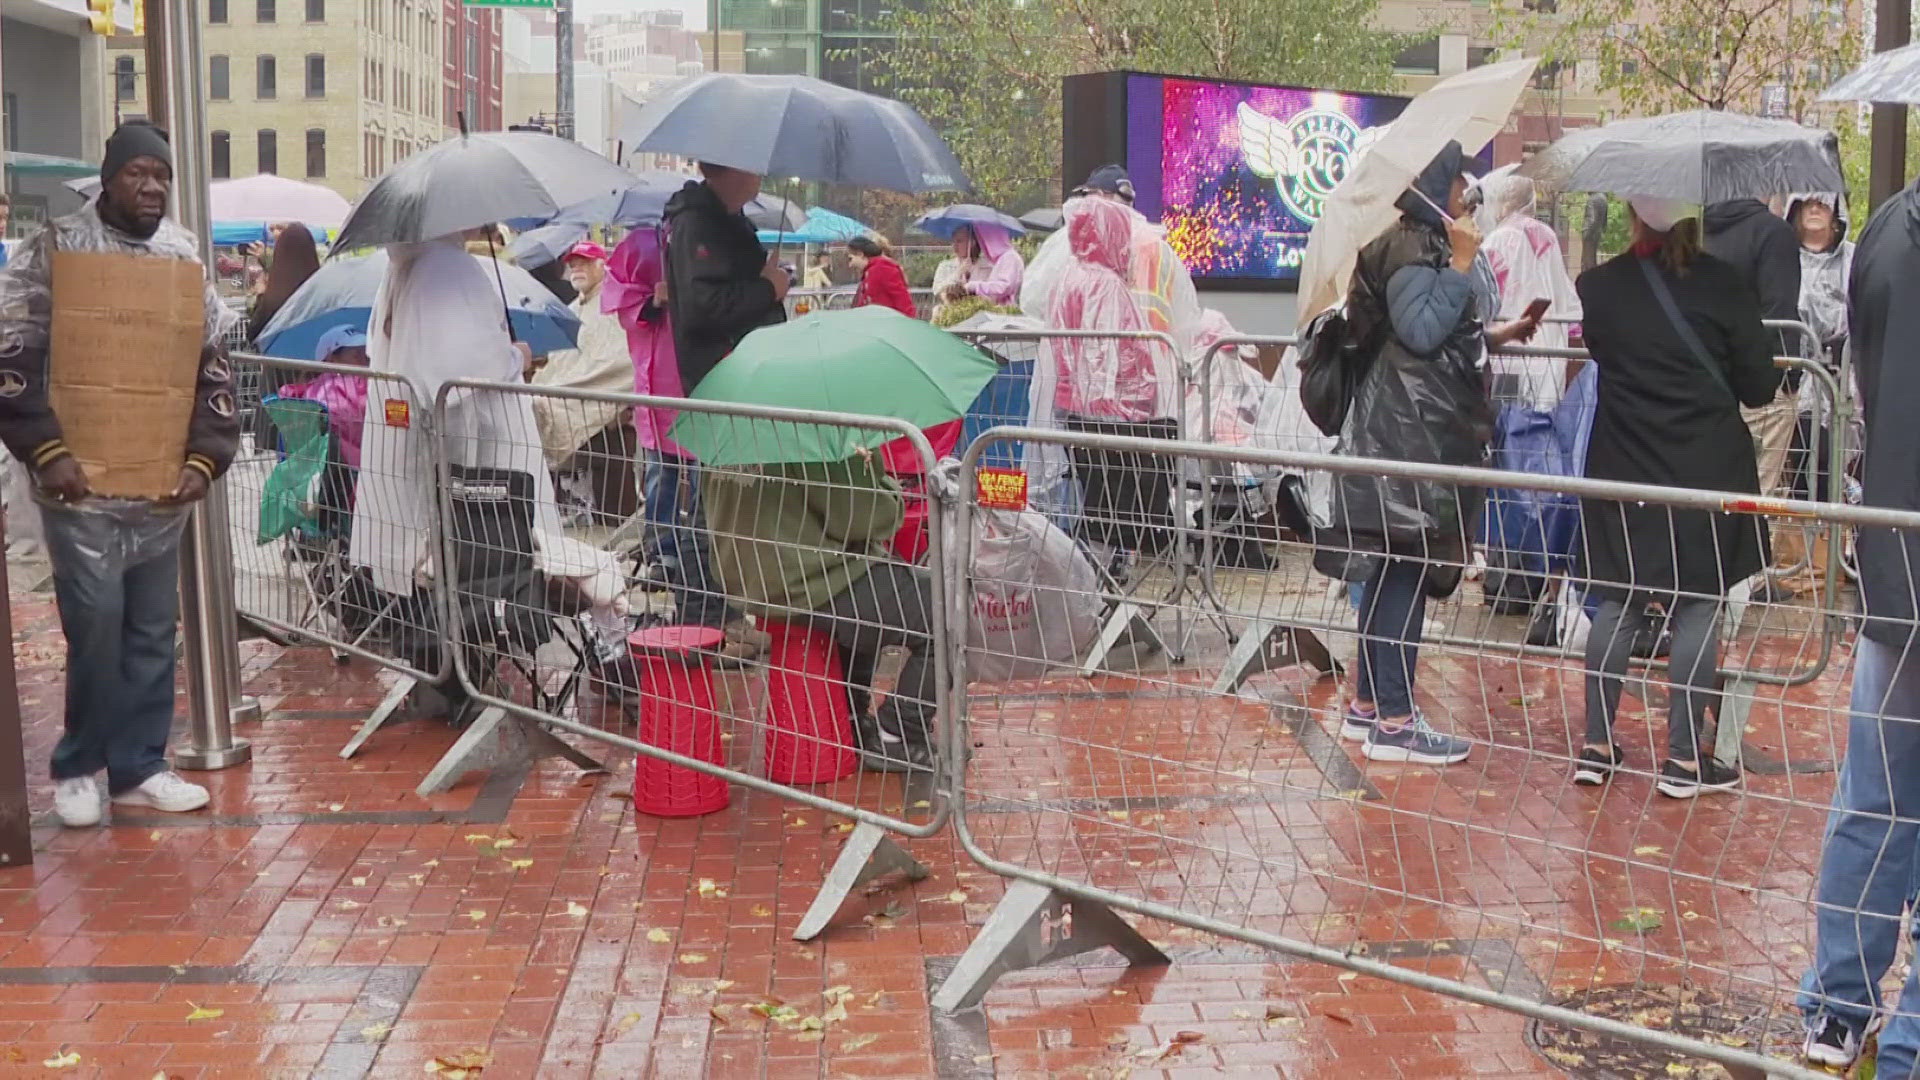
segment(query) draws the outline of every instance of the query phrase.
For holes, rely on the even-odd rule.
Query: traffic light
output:
[[[110,37],[115,31],[113,14],[114,0],[88,0],[88,16],[92,33]]]

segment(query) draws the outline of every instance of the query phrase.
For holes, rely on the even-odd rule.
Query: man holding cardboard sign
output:
[[[180,537],[190,509],[232,461],[240,434],[230,368],[219,344],[230,316],[207,281],[194,237],[165,216],[173,175],[166,133],[143,123],[121,124],[105,144],[101,193],[81,211],[52,221],[25,243],[0,283],[0,440],[33,470],[68,655],[65,732],[51,759],[58,817],[71,828],[99,824],[102,809],[95,776],[104,769],[112,802],[180,813],[205,807],[209,793],[172,773],[164,755],[173,721]]]

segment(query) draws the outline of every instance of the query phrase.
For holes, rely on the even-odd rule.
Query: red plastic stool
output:
[[[765,620],[761,626],[772,637],[767,662],[769,703],[766,748],[766,777],[776,783],[815,784],[837,780],[852,774],[858,767],[858,756],[853,747],[849,700],[837,649],[828,631],[804,621]]]
[[[642,743],[718,765],[725,763],[711,671],[713,654],[726,637],[721,629],[695,626],[666,626],[637,631],[629,635],[629,647],[639,669],[641,688],[637,737]],[[666,817],[691,817],[716,812],[729,806],[729,787],[722,778],[640,754],[635,769],[633,803],[637,812]]]

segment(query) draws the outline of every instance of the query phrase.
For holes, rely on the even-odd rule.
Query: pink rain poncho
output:
[[[656,288],[664,277],[662,241],[657,229],[643,228],[632,231],[610,254],[601,299],[602,311],[616,316],[625,332],[634,367],[636,393],[667,397],[684,397],[671,327],[664,307],[651,304]],[[641,447],[678,457],[691,456],[667,435],[678,414],[676,410],[661,408],[637,408],[634,421]]]
[[[1484,200],[1481,218],[1486,237],[1481,246],[1499,289],[1499,321],[1518,319],[1536,298],[1550,301],[1549,314],[1555,321],[1541,324],[1531,345],[1564,348],[1569,343],[1568,320],[1578,320],[1582,314],[1580,300],[1566,266],[1560,241],[1552,228],[1531,215],[1535,205],[1535,186],[1532,180],[1514,175],[1489,176],[1482,184]],[[1567,381],[1565,361],[1495,355],[1490,359],[1494,373],[1516,377],[1521,402],[1539,410],[1551,410],[1560,399]]]
[[[362,431],[368,393],[368,379],[334,373],[326,373],[309,380],[284,386],[278,391],[279,396],[286,398],[300,398],[320,403],[326,408],[331,432],[338,440],[345,463],[356,471],[360,468]]]
[[[1052,292],[1047,322],[1054,328],[1100,331],[1145,331],[1150,325],[1128,284],[1132,230],[1129,210],[1117,203],[1092,197],[1069,200],[1064,209],[1072,256]],[[1162,346],[1148,340],[1049,339],[1048,350],[1056,378],[1052,400],[1057,413],[1126,421],[1140,421],[1170,416],[1173,403],[1160,371]]]
[[[971,227],[984,260],[977,259],[972,279],[965,286],[968,291],[997,305],[1010,306],[1017,304],[1025,270],[1025,261],[1014,247],[1009,232],[1000,226],[989,224],[978,224]],[[981,271],[982,260],[991,270]]]

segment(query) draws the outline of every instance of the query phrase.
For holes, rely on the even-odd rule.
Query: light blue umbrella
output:
[[[531,229],[518,235],[506,249],[506,258],[516,266],[528,270],[549,264],[557,260],[588,236],[590,229],[587,224],[568,221],[557,221],[550,224]]]
[[[797,228],[790,227],[784,231],[763,228],[757,234],[762,243],[797,245],[841,243],[856,237],[874,235],[874,231],[856,220],[826,209],[813,208],[805,211],[805,223]]]
[[[999,226],[1013,235],[1024,235],[1028,229],[1020,220],[983,205],[962,203],[925,213],[913,223],[913,228],[942,239],[950,239],[962,227],[986,224]]]
[[[291,296],[261,332],[257,345],[266,355],[311,361],[321,336],[343,323],[365,333],[370,320],[373,303],[389,260],[384,248],[367,253],[328,260]],[[580,324],[578,316],[522,268],[502,263],[497,267],[514,336],[538,355],[575,347]],[[492,261],[476,256],[491,280],[496,269]]]

